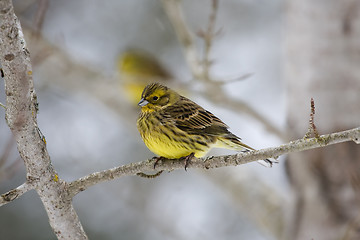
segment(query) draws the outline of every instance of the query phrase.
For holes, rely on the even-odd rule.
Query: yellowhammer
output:
[[[153,56],[151,54],[139,49],[128,49],[122,53],[119,57],[117,61],[117,66],[120,76],[120,80],[124,91],[128,99],[136,106],[139,100],[139,98],[145,86],[154,81],[160,82],[165,81],[172,79],[171,75],[161,63]]]
[[[185,158],[186,168],[189,160],[194,156],[198,158],[203,156],[213,147],[230,149],[238,151],[245,151],[254,150],[253,148],[241,142],[239,138],[228,130],[228,126],[217,117],[194,102],[163,85],[156,83],[151,83],[145,87],[142,93],[140,102],[138,104],[142,107],[140,115],[137,121],[137,127],[144,142],[149,149],[154,153],[161,157],[157,159],[165,158],[172,159]],[[274,160],[265,159],[257,162],[267,167],[271,167]]]

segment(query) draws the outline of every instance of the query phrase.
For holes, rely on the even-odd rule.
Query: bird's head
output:
[[[142,111],[153,111],[158,110],[164,108],[173,104],[180,99],[180,95],[174,91],[165,86],[158,83],[151,83],[145,87],[142,93],[140,102],[137,104],[142,107]]]

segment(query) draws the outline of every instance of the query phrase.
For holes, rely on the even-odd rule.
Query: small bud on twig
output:
[[[315,109],[314,100],[315,99],[311,98],[311,109],[309,123],[309,127],[307,132],[304,137],[305,138],[310,138],[312,133],[317,140],[320,136],[315,125],[314,121]]]

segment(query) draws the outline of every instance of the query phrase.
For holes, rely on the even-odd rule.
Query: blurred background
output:
[[[259,149],[278,145],[292,139],[302,138],[306,134],[310,110],[310,98],[315,97],[316,119],[320,134],[360,126],[358,66],[359,62],[359,21],[353,24],[353,19],[359,20],[359,4],[349,1],[342,5],[339,18],[344,22],[337,23],[336,1],[329,3],[329,9],[324,9],[324,4],[301,1],[230,0],[218,2],[217,8],[210,0],[193,1],[184,0],[178,3],[192,37],[202,75],[194,76],[187,54],[177,36],[167,1],[146,0],[121,1],[13,0],[15,11],[21,22],[31,55],[36,90],[40,109],[38,117],[39,126],[46,139],[51,160],[60,177],[66,181],[71,181],[88,174],[121,165],[148,159],[154,156],[144,145],[136,128],[139,94],[147,82],[159,81],[179,91],[212,112],[229,125],[232,132],[241,137],[244,143]],[[90,239],[250,239],[254,240],[289,239],[358,239],[360,233],[359,182],[359,146],[349,142],[333,150],[313,151],[295,155],[296,160],[280,157],[280,163],[269,169],[253,163],[240,166],[206,171],[193,169],[164,173],[156,179],[146,179],[135,176],[122,178],[94,186],[74,197],[74,206]],[[33,190],[15,201],[0,208],[0,233],[8,239],[55,239],[40,201]],[[0,111],[0,193],[16,187],[25,181],[26,173],[10,131],[4,120],[4,111]],[[216,14],[210,46],[206,41],[211,14]],[[216,149],[210,153],[214,155],[234,153],[227,150]],[[327,228],[333,229],[331,237],[325,234]],[[5,103],[5,95],[0,93],[0,102]],[[334,156],[329,168],[327,161]],[[346,168],[338,167],[341,160]],[[331,206],[337,206],[335,214]],[[337,43],[326,43],[329,39]],[[3,83],[0,92],[4,94]]]

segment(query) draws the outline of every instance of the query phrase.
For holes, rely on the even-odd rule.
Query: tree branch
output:
[[[88,239],[81,225],[77,215],[71,203],[71,199],[67,198],[66,193],[63,189],[63,181],[59,179],[57,174],[51,163],[49,155],[46,148],[46,144],[37,124],[37,103],[32,76],[32,69],[30,61],[30,55],[26,45],[19,21],[15,15],[11,0],[2,0],[0,3],[0,21],[1,25],[0,38],[0,59],[4,74],[6,101],[6,111],[5,116],[7,123],[13,134],[16,141],[20,155],[24,162],[27,172],[27,179],[35,179],[37,183],[35,189],[41,199],[49,218],[50,224],[58,239]],[[16,189],[5,194],[5,200],[10,201],[14,199],[27,190],[29,184],[25,184]]]
[[[0,196],[0,206],[5,205],[5,204],[10,202],[13,201],[21,196],[25,193],[35,188],[35,186],[34,184],[27,181],[18,187],[9,191],[5,193]]]
[[[206,31],[201,30],[198,32],[198,36],[202,37],[204,40],[204,50],[202,63],[203,69],[203,77],[205,81],[209,81],[210,79],[210,68],[213,62],[210,58],[210,54],[212,46],[213,40],[219,31],[215,31],[215,26],[217,14],[218,6],[218,0],[212,0],[212,9],[209,18],[208,25]]]
[[[349,130],[320,136],[319,138],[313,138],[301,139],[276,147],[231,155],[219,156],[212,156],[198,159],[194,158],[189,164],[189,168],[198,168],[207,169],[224,167],[229,166],[235,166],[267,158],[276,158],[281,155],[289,153],[302,151],[326,146],[343,142],[353,141],[360,145],[360,127]],[[154,171],[153,167],[155,160],[150,159],[141,162],[133,163],[94,173],[91,174],[69,183],[67,189],[69,196],[73,197],[78,193],[96,184],[125,176],[136,175],[139,173]],[[184,169],[184,161],[176,159],[172,159],[159,162],[156,167],[156,171],[172,171],[176,169]]]

